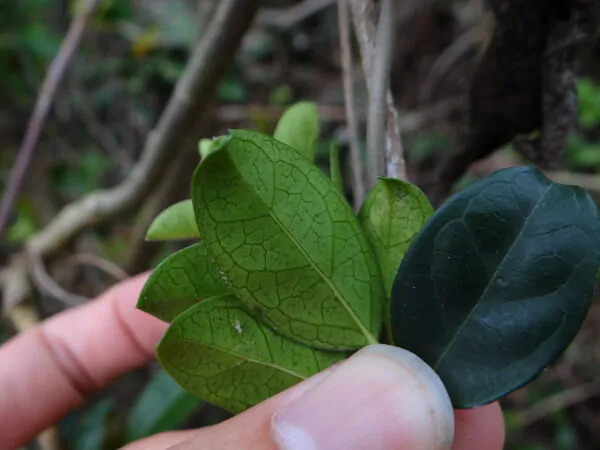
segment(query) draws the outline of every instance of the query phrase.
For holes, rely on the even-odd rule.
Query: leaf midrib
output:
[[[260,203],[267,209],[268,214],[308,262],[330,289],[349,315],[356,324],[361,333],[365,336],[368,344],[378,344],[377,340],[363,324],[354,311],[352,310],[336,287],[310,257],[283,225],[279,219],[272,212],[272,208],[258,195],[237,168],[237,165],[230,153],[229,156],[235,167],[240,179],[252,195],[257,198]],[[241,140],[244,142],[250,143],[262,151],[258,145],[251,141]]]
[[[189,338],[173,338],[171,342],[180,342],[203,346],[235,357],[239,358],[244,361],[271,368],[303,380],[309,378],[293,371],[285,368],[279,365],[273,363],[269,363],[251,358],[244,355],[241,355],[233,351],[215,345],[197,341]]]
[[[520,238],[529,221],[533,216],[545,197],[554,185],[553,183],[550,183],[530,213],[525,220],[520,231],[511,244],[508,250],[497,267],[494,273],[490,278],[490,281],[479,298],[480,300],[484,298],[497,277],[498,273],[502,268],[508,256],[512,251],[515,245]],[[473,307],[466,318],[458,328],[452,339],[433,366],[436,371],[466,326],[471,320],[480,304],[479,300]]]

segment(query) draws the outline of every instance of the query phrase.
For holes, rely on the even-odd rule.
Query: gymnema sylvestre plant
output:
[[[202,159],[192,179],[192,198],[174,205],[158,216],[148,232],[148,240],[195,239],[199,241],[165,259],[150,276],[140,296],[137,307],[171,324],[157,348],[157,358],[166,371],[189,392],[236,414],[342,360],[365,345],[381,342],[408,349],[432,366],[444,382],[455,408],[469,408],[493,402],[532,380],[565,350],[582,324],[594,292],[600,257],[600,230],[597,207],[585,190],[552,182],[533,167],[515,167],[497,171],[453,196],[436,212],[419,188],[402,180],[381,178],[356,216],[342,193],[337,151],[332,151],[330,177],[314,164],[315,148],[319,132],[316,105],[302,101],[288,109],[280,120],[272,137],[253,131],[234,130],[228,135],[199,143]]]

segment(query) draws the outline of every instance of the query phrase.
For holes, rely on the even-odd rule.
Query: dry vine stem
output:
[[[464,108],[464,103],[461,98],[449,98],[436,103],[432,103],[422,108],[403,114],[401,118],[399,128],[402,133],[413,133],[421,130],[426,127],[436,124],[444,120],[450,115],[460,111]],[[222,122],[241,122],[256,113],[266,117],[273,121],[277,120],[286,109],[282,107],[258,105],[221,105],[216,111],[216,117]],[[318,105],[319,118],[324,122],[337,123],[347,121],[345,108],[332,105]],[[366,116],[364,111],[357,109],[356,113],[359,123],[365,122]]]
[[[514,420],[519,427],[525,428],[559,411],[563,411],[568,408],[584,402],[592,398],[600,396],[600,382],[595,381],[576,386],[549,397],[535,404],[524,410],[518,412]]]
[[[366,194],[365,190],[363,165],[361,161],[357,114],[354,95],[354,82],[350,41],[348,4],[348,0],[338,0],[338,17],[342,70],[345,109],[348,129],[352,176],[353,206],[357,211],[363,203]]]
[[[377,177],[387,173],[385,166],[387,160],[392,156],[383,151],[386,134],[385,116],[386,112],[385,98],[389,88],[389,74],[391,66],[393,47],[393,42],[395,38],[394,27],[394,8],[391,0],[382,0],[380,8],[376,39],[376,51],[372,56],[373,61],[369,94],[369,108],[368,113],[367,136],[368,159],[369,163],[368,178],[369,187],[372,188],[377,182]]]
[[[402,140],[397,112],[394,105],[393,97],[389,88],[380,86],[376,87],[374,76],[376,59],[372,56],[377,54],[382,49],[377,47],[377,31],[374,16],[374,8],[372,0],[349,0],[352,11],[352,16],[361,54],[362,64],[368,91],[372,98],[374,90],[383,88],[385,92],[385,120],[386,124],[385,147],[385,176],[407,180]],[[386,64],[385,54],[377,58],[378,64]],[[369,148],[369,152],[377,152],[381,150]],[[391,23],[384,23],[384,26],[391,26]],[[384,47],[383,52],[387,52]],[[411,1],[411,5],[415,2]]]

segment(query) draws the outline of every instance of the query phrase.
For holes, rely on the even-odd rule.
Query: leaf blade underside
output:
[[[228,279],[232,290],[247,307],[270,326],[291,339],[319,348],[339,350],[351,349],[375,342],[381,325],[381,306],[383,295],[381,277],[368,243],[350,207],[334,185],[318,168],[288,146],[260,133],[234,130],[227,143],[201,163],[194,177],[192,192],[198,226],[217,265]]]
[[[217,269],[210,260],[209,254],[204,243],[199,242],[176,252],[161,262],[148,278],[141,292],[136,307],[166,322],[171,322],[177,315],[206,298],[228,293],[229,289],[224,281],[220,277]]]
[[[370,191],[359,213],[359,219],[366,236],[374,250],[379,262],[387,295],[391,295],[392,286],[401,262],[415,236],[435,211],[424,193],[417,187],[403,180],[388,178],[381,178],[377,185]]]
[[[345,357],[344,353],[323,352],[293,342],[284,338],[250,315],[233,295],[225,295],[205,300],[189,309],[177,317],[159,344],[157,354],[160,363],[179,384],[204,400],[222,407],[234,415],[272,396],[321,371]]]

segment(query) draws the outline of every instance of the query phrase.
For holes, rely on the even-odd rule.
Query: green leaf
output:
[[[149,228],[146,237],[147,240],[155,241],[156,240],[178,240],[199,238],[199,235],[194,216],[192,200],[184,200],[170,206],[157,216]]]
[[[187,419],[199,406],[201,402],[196,396],[186,391],[167,373],[160,369],[146,386],[132,409],[129,419],[127,430],[127,443],[136,440],[169,430],[173,430],[181,426]]]
[[[201,139],[199,142],[198,147],[198,151],[201,157],[203,157],[210,153],[212,149],[212,143],[213,143],[212,139]]]
[[[364,232],[373,249],[382,273],[386,295],[386,301],[384,305],[384,326],[389,342],[394,341],[391,335],[390,298],[393,284],[401,262],[405,254],[416,235],[433,213],[434,209],[425,195],[419,188],[407,182],[398,179],[386,178],[381,178],[377,185],[371,190],[362,206],[358,216]]]
[[[314,160],[317,141],[319,134],[319,123],[317,105],[311,102],[298,102],[287,109],[281,117],[273,134],[274,138],[290,146],[312,161]]]
[[[250,315],[232,294],[212,298],[196,305],[177,317],[167,331],[157,348],[157,356],[162,366],[186,389],[198,396],[235,414],[240,412],[286,389],[326,368],[345,357],[344,353],[322,352],[293,342],[282,337]]]
[[[330,177],[333,183],[343,195],[344,192],[344,186],[341,167],[340,162],[340,146],[336,143],[332,143],[330,150]]]
[[[455,407],[468,408],[492,402],[529,382],[564,351],[578,331],[586,314],[595,288],[599,257],[600,227],[597,208],[587,192],[580,188],[553,183],[532,167],[514,167],[499,171],[473,184],[447,201],[422,229],[405,256],[394,284],[392,299],[392,325],[396,344],[417,354],[435,369],[447,388]]]
[[[223,144],[223,143],[227,138],[227,136],[221,136],[211,139],[201,139],[199,142],[199,147],[198,149],[201,157],[203,158],[207,156],[214,151],[219,149]]]
[[[410,183],[398,179],[386,178],[381,178],[379,182],[371,191],[367,197],[359,213],[359,220],[367,238],[373,248],[381,268],[387,296],[391,294],[392,286],[402,260],[411,243],[418,232],[435,211],[424,193],[417,187]]]
[[[229,290],[225,282],[221,279],[217,269],[211,262],[205,243],[200,242],[175,253],[164,260],[152,273],[146,282],[142,290],[136,307],[162,320],[170,322],[179,314],[204,299],[229,292]]]
[[[110,416],[115,410],[115,404],[113,398],[107,398],[90,406],[85,412],[78,423],[74,445],[75,449],[96,450],[101,450],[105,448],[108,435],[107,422]]]
[[[289,147],[265,135],[248,131],[234,131],[223,147],[202,161],[194,176],[192,194],[198,226],[215,262],[230,282],[231,289],[250,310],[269,325],[291,339],[321,348],[334,349],[353,349],[376,341],[380,328],[383,293],[380,273],[368,244],[349,205],[329,179],[313,164]]]

